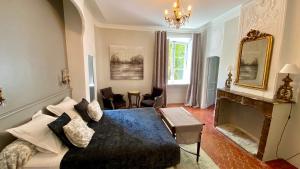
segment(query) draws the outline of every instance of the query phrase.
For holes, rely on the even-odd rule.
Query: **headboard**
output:
[[[35,114],[37,111],[42,110],[46,113],[45,107],[48,105],[52,104],[56,104],[58,103],[66,97],[71,95],[71,91],[70,87],[60,91],[50,96],[41,99],[26,105],[13,110],[1,115],[0,118],[0,150],[1,150],[7,145],[16,139],[11,135],[9,133],[5,132],[6,129],[14,127],[24,123],[30,120],[33,114]]]

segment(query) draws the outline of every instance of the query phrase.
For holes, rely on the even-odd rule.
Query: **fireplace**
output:
[[[241,147],[259,159],[266,161],[276,159],[276,147],[280,139],[280,135],[283,129],[284,123],[288,117],[290,105],[291,103],[280,103],[274,100],[260,97],[257,96],[239,92],[222,89],[218,89],[217,96],[217,100],[215,114],[215,128]]]

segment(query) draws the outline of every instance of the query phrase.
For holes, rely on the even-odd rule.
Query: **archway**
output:
[[[67,55],[67,59],[68,67],[71,79],[72,97],[76,100],[81,100],[81,98],[85,98],[86,96],[85,72],[84,61],[83,35],[84,33],[84,19],[83,14],[79,6],[75,0],[63,0],[64,7],[65,29],[66,39]]]

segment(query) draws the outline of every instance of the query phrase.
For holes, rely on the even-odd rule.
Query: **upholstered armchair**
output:
[[[103,101],[104,109],[116,109],[125,108],[126,106],[126,101],[124,99],[122,94],[114,94],[111,87],[106,88],[102,89],[101,88],[100,92],[102,96]]]
[[[164,90],[161,88],[159,88],[153,87],[152,92],[151,94],[147,94],[143,95],[143,98],[141,102],[141,106],[144,107],[151,107],[158,108],[163,106],[163,94]]]

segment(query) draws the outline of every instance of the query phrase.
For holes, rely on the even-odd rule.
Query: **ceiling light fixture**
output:
[[[176,0],[173,5],[172,13],[169,12],[169,10],[165,10],[165,21],[170,25],[168,26],[175,27],[177,29],[178,29],[182,26],[187,22],[191,15],[191,11],[192,7],[189,5],[187,9],[187,11],[185,11],[182,4],[180,0]]]

